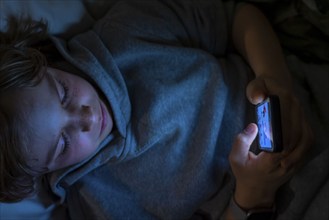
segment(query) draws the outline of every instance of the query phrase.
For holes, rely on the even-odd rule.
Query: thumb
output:
[[[256,137],[258,130],[257,125],[253,123],[251,123],[240,133],[236,136],[230,155],[230,158],[231,162],[239,163],[243,163],[247,160],[249,152],[250,147]]]
[[[264,79],[260,78],[256,78],[256,79],[251,81],[248,85],[246,89],[246,91],[247,97],[250,102],[255,105],[261,103],[266,98],[268,91]]]

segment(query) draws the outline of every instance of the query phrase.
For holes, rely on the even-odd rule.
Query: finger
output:
[[[278,169],[281,165],[281,161],[283,157],[284,156],[280,153],[274,153],[262,152],[258,154],[257,157],[258,162],[262,164],[262,169],[268,171],[266,172],[270,173]]]
[[[289,168],[294,167],[299,168],[304,162],[305,157],[306,159],[307,153],[310,149],[312,142],[312,133],[308,124],[304,123],[303,124],[303,134],[298,144],[292,152],[286,157],[281,161],[281,166],[287,169],[291,169]]]
[[[244,130],[244,131],[237,135],[237,136],[234,141],[230,155],[230,161],[231,161],[237,164],[244,164],[248,157],[250,147],[256,136],[258,131],[257,125],[254,124],[254,123],[250,123]]]
[[[281,181],[282,184],[286,182],[293,177],[293,176],[296,172],[296,167],[284,167],[280,166],[279,170],[278,168],[274,175],[278,175],[276,176],[280,177]]]
[[[247,97],[250,102],[255,105],[260,103],[265,100],[266,97],[268,93],[264,80],[260,79],[255,79],[248,84],[246,91]]]
[[[285,144],[286,149],[288,152],[293,150],[297,145],[302,137],[303,129],[305,128],[301,127],[301,126],[304,121],[304,116],[302,110],[299,105],[297,100],[293,98],[291,101],[292,103],[289,116],[290,118],[290,125],[287,125],[287,122],[286,124],[286,128],[290,130],[288,130],[289,136],[285,138],[286,143]]]
[[[281,115],[282,133],[282,137],[283,151],[285,152],[289,152],[288,149],[289,149],[290,137],[292,134],[291,126],[292,122],[291,111],[292,105],[292,103],[288,101],[289,102],[282,103],[281,106]]]
[[[287,150],[290,151],[292,151],[299,143],[302,138],[302,134],[305,133],[304,123],[303,119],[304,119],[303,115],[300,109],[295,111],[297,112],[295,118],[292,122],[291,129],[291,133],[289,143],[287,146]]]
[[[294,166],[287,166],[283,165],[283,161],[285,160],[285,156],[281,153],[281,158],[282,158],[277,165],[277,167],[273,169],[270,173],[273,176],[271,177],[275,177],[280,178],[282,183],[286,182],[287,181],[294,175],[296,171],[296,167]]]
[[[274,153],[264,152],[260,152],[262,153],[258,154],[258,159],[263,160],[267,163],[270,164],[276,165],[280,164],[283,157],[284,156],[280,153]]]

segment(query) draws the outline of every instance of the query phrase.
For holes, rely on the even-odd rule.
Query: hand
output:
[[[291,155],[285,159],[287,160],[281,161],[287,166],[292,166],[297,163],[301,165],[306,154],[310,147],[313,140],[313,134],[311,129],[305,118],[303,110],[298,100],[294,95],[292,87],[289,80],[284,81],[268,77],[257,77],[252,81],[250,82],[247,88],[247,97],[252,104],[257,104],[261,102],[270,94],[279,96],[281,109],[281,118],[283,141],[284,154]]]
[[[229,159],[233,173],[236,178],[235,201],[240,207],[247,210],[254,208],[261,208],[270,207],[273,205],[277,189],[284,183],[289,180],[294,173],[295,167],[290,167],[282,166],[281,161],[284,157],[284,153],[272,153],[262,152],[256,155],[249,150],[250,146],[256,137],[258,130],[257,126],[254,124],[249,124],[247,128],[236,137],[230,154]]]

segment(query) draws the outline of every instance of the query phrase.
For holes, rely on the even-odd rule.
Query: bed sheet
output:
[[[328,164],[329,158],[329,141],[328,137],[329,131],[329,104],[328,100],[329,90],[329,64],[325,63],[321,64],[308,63],[293,55],[287,55],[286,60],[294,79],[295,91],[304,108],[305,113],[308,118],[313,130],[315,137],[314,143],[308,155],[308,160],[304,167],[293,177],[289,183],[283,186],[278,195],[277,202],[277,206],[279,214],[277,220],[312,220],[314,219],[325,220],[329,219],[329,168]]]

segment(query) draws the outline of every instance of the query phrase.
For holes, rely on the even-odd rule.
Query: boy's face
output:
[[[16,89],[0,96],[0,107],[6,109],[6,112],[20,112],[24,120],[22,128],[29,133],[28,142],[27,157],[34,167],[42,168],[47,167],[50,172],[79,162],[86,158],[94,152],[104,138],[112,131],[113,125],[113,121],[108,106],[101,100],[96,91],[91,84],[82,78],[57,69],[47,68],[47,72],[40,83],[36,86],[30,88]]]

